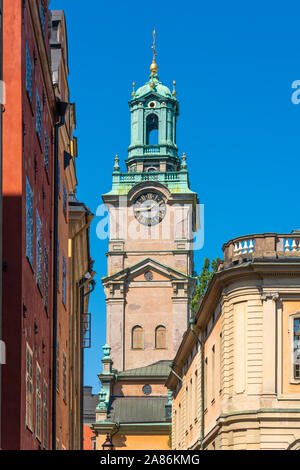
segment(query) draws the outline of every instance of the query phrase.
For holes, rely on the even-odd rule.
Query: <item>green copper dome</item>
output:
[[[175,99],[175,97],[172,97],[172,94],[168,87],[164,86],[159,80],[157,75],[156,74],[151,76],[149,81],[135,92],[133,99],[139,99],[144,96],[152,92],[154,92],[158,94],[164,98],[171,98]]]

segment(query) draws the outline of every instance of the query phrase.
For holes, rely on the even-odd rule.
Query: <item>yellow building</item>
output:
[[[190,323],[173,362],[172,370],[165,385],[173,391],[172,428],[172,449],[214,449],[218,450],[265,449],[300,449],[300,242],[300,232],[292,232],[292,234],[258,234],[234,239],[223,245],[224,257],[201,300],[198,311]]]

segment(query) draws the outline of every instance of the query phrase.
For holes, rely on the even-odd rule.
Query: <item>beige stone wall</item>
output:
[[[107,255],[108,276],[114,276],[111,280],[107,278],[104,282],[107,306],[107,342],[111,347],[111,355],[115,368],[119,371],[148,365],[160,360],[172,359],[176,353],[187,325],[193,282],[185,276],[191,275],[193,270],[193,251],[189,240],[191,227],[188,214],[175,204],[175,196],[170,195],[166,188],[158,184],[155,190],[161,192],[166,200],[167,212],[162,222],[152,227],[140,224],[134,216],[132,203],[141,191],[151,191],[153,183],[145,183],[142,187],[134,188],[127,198],[115,200],[109,205],[109,197],[103,196],[109,210],[110,218],[110,232],[109,251]],[[160,324],[167,328],[167,348],[158,350],[155,345],[155,330]],[[140,349],[132,349],[132,327],[140,325],[144,332],[144,347]],[[136,265],[150,259],[160,264],[136,268]],[[151,271],[153,279],[147,281],[144,276],[146,271]],[[173,268],[177,273],[169,271]],[[192,197],[187,194],[187,200]]]
[[[291,335],[289,317],[300,310],[300,277],[288,278],[270,275],[265,279],[261,276],[241,277],[226,284],[216,302],[211,301],[211,309],[203,311],[200,336],[204,342],[204,360],[208,357],[205,388],[207,392],[204,419],[204,449],[287,449],[300,439],[300,401],[300,381],[291,380]],[[193,411],[192,424],[186,414],[186,389],[196,369],[201,367],[201,347],[192,359],[193,348],[186,346],[190,352],[190,357],[185,353],[184,365],[179,375],[183,374],[183,382],[178,381],[177,390],[174,394],[173,405],[173,449],[200,448],[200,426],[194,431],[194,423],[201,421],[199,405],[201,401],[200,386],[198,390],[198,407],[192,406]],[[215,397],[212,396],[212,349],[215,345]],[[220,317],[213,322],[212,317],[219,308]],[[181,408],[181,423],[178,422],[179,404]]]

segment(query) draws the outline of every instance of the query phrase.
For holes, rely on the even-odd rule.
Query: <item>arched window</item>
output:
[[[155,348],[158,349],[166,349],[167,347],[167,331],[165,327],[161,325],[157,327],[155,331]]]
[[[142,349],[144,348],[143,329],[141,326],[134,326],[132,330],[132,349]]]
[[[146,121],[146,145],[158,145],[158,116],[155,114],[151,114],[147,116]]]

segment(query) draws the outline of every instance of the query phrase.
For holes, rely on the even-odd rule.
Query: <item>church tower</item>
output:
[[[190,303],[196,281],[193,275],[193,254],[192,233],[197,230],[197,196],[190,188],[185,153],[180,160],[176,143],[176,127],[179,114],[179,103],[176,97],[175,81],[172,92],[160,82],[157,72],[154,32],[153,61],[150,68],[151,74],[148,81],[135,91],[134,83],[129,107],[131,115],[131,138],[126,161],[127,171],[121,173],[118,156],[116,156],[112,178],[112,190],[102,196],[109,213],[110,223],[109,249],[107,255],[107,276],[102,280],[105,289],[107,309],[107,343],[111,349],[110,354],[114,369],[120,371],[147,366],[159,361],[170,360],[174,357],[186,329],[190,311]]]

